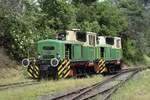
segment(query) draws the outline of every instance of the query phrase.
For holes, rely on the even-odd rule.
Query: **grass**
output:
[[[145,70],[147,71],[143,71],[143,74],[141,78],[142,79],[136,80],[134,78],[130,80],[128,81],[130,82],[125,83],[123,87],[122,85],[121,89],[120,87],[114,96],[113,95],[112,100],[149,100],[150,98],[150,70]]]
[[[24,75],[25,71],[24,69],[23,71],[23,67],[18,66],[14,68],[0,68],[0,86],[2,84],[6,84],[19,82],[28,81],[32,81],[29,79]]]
[[[150,65],[150,57],[149,57],[145,55],[144,56],[145,61],[144,64],[146,65]]]
[[[56,81],[43,81],[39,84],[31,86],[24,87],[16,89],[7,90],[3,91],[0,91],[0,100],[37,100],[37,96],[44,95],[51,93],[67,88],[71,88],[79,86],[83,86],[94,83],[100,81],[104,79],[105,78],[100,75],[95,75],[95,76],[87,78],[79,79],[66,79],[66,80],[64,79]],[[7,77],[0,79],[1,84],[2,83],[7,83],[11,81],[12,83],[11,78],[15,83],[15,79],[18,83],[18,81],[22,81],[24,80],[29,81],[23,77],[23,75],[19,74],[22,72],[17,72],[19,71],[13,73],[13,74],[15,73],[16,74],[12,77],[8,77],[8,79],[5,78]],[[12,75],[11,71],[13,71],[12,69],[9,74]],[[2,80],[6,82],[1,82]],[[16,76],[17,75],[19,76]],[[20,80],[17,80],[18,79]]]

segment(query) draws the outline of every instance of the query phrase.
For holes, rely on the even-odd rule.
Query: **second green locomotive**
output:
[[[22,62],[23,66],[27,66],[28,75],[32,78],[51,78],[51,77],[55,79],[61,78],[65,78],[75,76],[82,76],[94,74],[99,73],[113,73],[122,69],[121,62],[122,57],[121,38],[117,37],[99,36],[95,35],[97,34],[93,32],[82,32],[78,30],[68,30],[64,32],[63,32],[58,35],[57,40],[48,39],[44,40],[38,41],[36,51],[37,56],[33,59],[24,59]]]

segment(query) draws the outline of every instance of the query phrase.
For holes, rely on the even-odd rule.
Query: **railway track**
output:
[[[0,91],[11,89],[22,87],[28,86],[31,85],[39,84],[41,82],[35,81],[29,81],[27,82],[19,82],[15,83],[5,84],[0,85]]]
[[[96,83],[86,87],[73,91],[57,96],[53,97],[51,97],[47,100],[106,100],[121,86],[131,78],[137,73],[143,70],[150,69],[150,67],[140,67],[138,68],[134,68],[126,69],[111,77],[110,77],[107,79],[101,82]]]

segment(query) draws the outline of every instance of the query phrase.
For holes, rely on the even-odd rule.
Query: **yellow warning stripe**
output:
[[[59,78],[62,78],[64,74],[67,77],[67,74],[69,72],[68,70],[60,75]],[[68,71],[68,72],[67,71]],[[67,73],[66,72],[67,72]],[[66,74],[65,73],[66,73]],[[65,78],[65,77],[64,78]]]
[[[34,70],[33,66],[30,65],[31,69]]]
[[[34,67],[38,70],[40,69],[36,66]]]
[[[32,75],[32,79],[33,77],[38,78],[39,73],[38,72],[38,71],[34,69],[34,67],[30,65],[30,69],[27,71],[29,71],[28,74],[31,78]],[[29,75],[29,73],[30,73],[30,74]],[[31,75],[31,73],[32,73],[32,74]],[[37,74],[37,75],[36,76],[36,74]]]
[[[35,67],[31,66],[31,68],[37,75],[34,76],[38,77],[36,76],[40,74],[38,72],[35,68],[38,66],[33,66]],[[34,73],[33,72],[33,74],[34,74]]]
[[[32,73],[33,72],[30,68],[29,71],[30,72]]]
[[[104,60],[99,66],[99,69],[105,62]]]
[[[63,76],[61,75],[58,77],[61,78]]]
[[[34,73],[35,78],[37,78],[39,77],[35,74]]]
[[[98,66],[103,60],[102,58],[98,63]]]
[[[104,68],[105,64],[104,65],[105,61],[104,59],[100,59],[100,61],[98,63],[98,69],[96,73],[98,73]]]
[[[66,60],[64,60],[62,64],[58,67],[58,69],[59,71],[62,66],[63,65],[68,61]]]
[[[34,72],[30,69],[29,68],[29,72],[33,74],[32,77],[34,77],[34,74],[31,72]]]
[[[36,78],[39,77],[35,74],[32,75]]]
[[[98,62],[98,65],[102,63],[100,62],[104,61],[102,60]]]
[[[70,62],[69,60],[68,63],[63,67],[67,67]]]
[[[35,71],[38,76],[39,74],[39,72],[37,71]]]
[[[27,72],[30,77],[33,78],[33,77],[30,72]]]
[[[39,75],[39,73],[37,69],[37,66],[35,66],[35,68],[36,70],[34,70],[38,76]],[[38,68],[39,69],[39,68]]]
[[[58,73],[59,76],[61,72],[62,74],[62,72],[65,68],[67,66],[69,66],[67,65],[71,62],[69,60],[67,63]]]
[[[63,71],[64,75],[70,68],[70,66],[66,67],[66,70]],[[60,76],[60,79],[63,75],[62,73]]]
[[[68,61],[65,65],[66,66],[62,66],[62,68],[59,72],[58,75],[62,72],[69,63]],[[63,65],[64,65],[64,64],[63,63]]]
[[[62,74],[58,77],[61,78],[62,78],[63,74]]]
[[[98,70],[99,73],[100,71],[103,67],[100,67]]]
[[[35,74],[33,72],[30,68],[29,70],[33,75],[35,78],[39,77]]]
[[[103,64],[99,71],[102,73],[105,69],[105,64]]]
[[[100,59],[99,63],[100,62],[104,59]]]
[[[103,60],[104,62],[106,61],[104,60]]]
[[[70,66],[66,67],[66,69],[64,71],[65,74],[70,68]]]
[[[64,77],[65,78],[69,75],[70,71],[68,71]]]
[[[101,72],[102,74],[105,70],[105,66],[103,70],[101,70]]]
[[[105,67],[104,63],[99,69],[100,70],[104,68]]]

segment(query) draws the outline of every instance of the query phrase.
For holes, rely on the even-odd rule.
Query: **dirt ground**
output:
[[[10,58],[6,52],[7,51],[3,48],[5,47],[0,47],[0,69],[3,68],[5,68],[16,67],[16,62]]]

